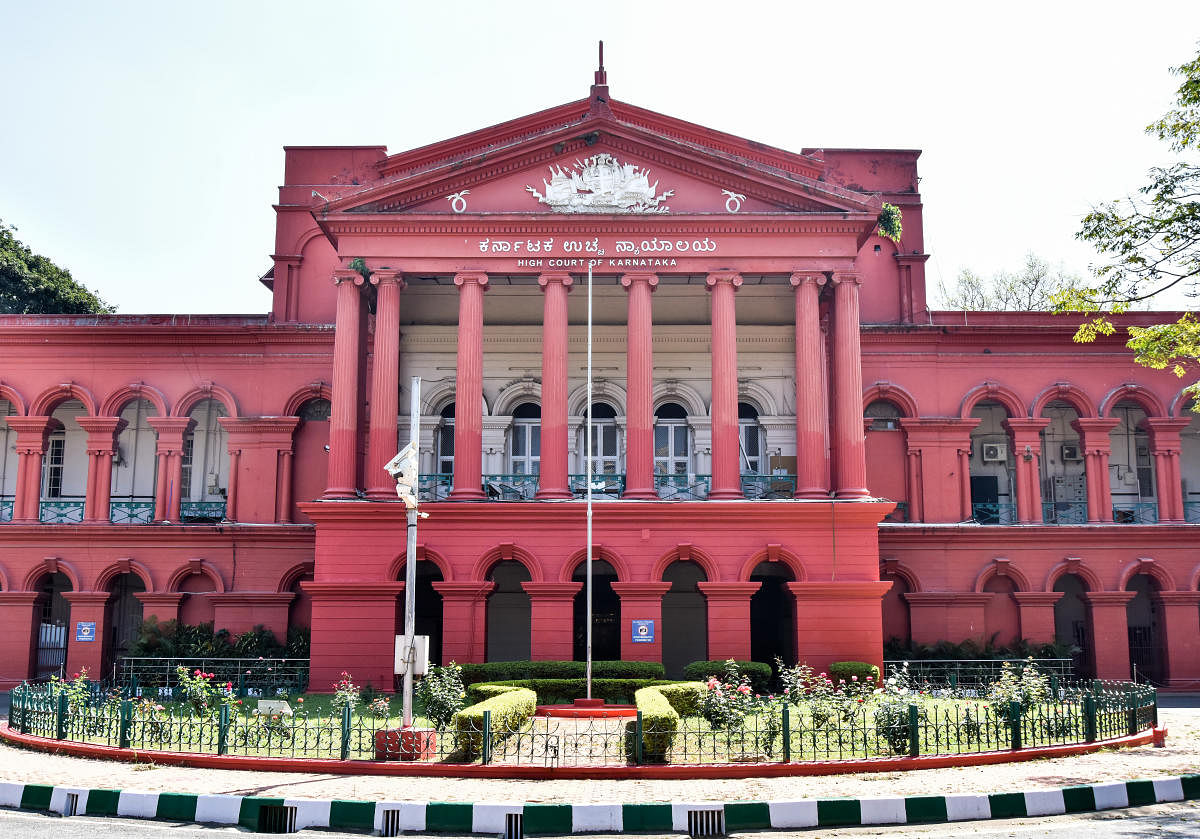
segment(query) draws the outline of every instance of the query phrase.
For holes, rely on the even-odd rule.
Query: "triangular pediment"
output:
[[[690,216],[720,214],[850,214],[878,212],[880,198],[875,194],[855,192],[822,181],[823,162],[817,158],[778,150],[621,103],[583,100],[389,158],[379,162],[380,180],[344,190],[318,211],[319,216],[372,214],[453,215],[493,214]]]

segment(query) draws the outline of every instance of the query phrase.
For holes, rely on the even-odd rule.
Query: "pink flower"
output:
[[[852,678],[852,681],[856,682],[859,680],[858,679],[857,675],[852,675],[851,680]]]
[[[198,677],[201,675],[201,671],[197,668],[194,672],[194,676]]]
[[[708,690],[715,689],[718,685],[718,681],[714,678],[710,678],[707,683]]]
[[[749,686],[745,685],[740,685],[737,691],[743,694],[749,694],[750,690]]]

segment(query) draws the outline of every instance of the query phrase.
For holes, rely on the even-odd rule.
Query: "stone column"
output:
[[[834,443],[835,489],[838,498],[864,498],[869,496],[866,479],[860,337],[859,293],[860,277],[855,273],[835,272],[832,281],[834,289],[834,355],[833,364],[834,386]]]
[[[290,450],[278,452],[279,464],[280,483],[277,499],[276,522],[283,524],[292,524],[293,490],[293,458],[294,452]]]
[[[711,660],[749,660],[751,655],[750,618],[750,603],[752,595],[761,587],[761,582],[701,582],[696,585],[707,601],[709,656]]]
[[[35,523],[39,521],[40,510],[39,505],[42,476],[42,466],[48,435],[59,424],[49,416],[8,416],[5,420],[9,427],[17,432],[16,448],[18,456],[18,463],[12,523]]]
[[[1012,437],[1016,468],[1017,520],[1024,525],[1043,522],[1040,485],[1041,431],[1050,423],[1048,418],[1009,418],[1002,423]]]
[[[911,448],[911,442],[906,449],[907,459],[907,495],[908,501],[907,522],[924,522],[923,502],[921,489],[923,481],[921,449]]]
[[[35,624],[41,606],[37,605],[38,592],[15,591],[0,591],[0,662],[5,662],[0,674],[0,689],[10,689],[30,676],[34,644],[36,639]]]
[[[819,310],[819,293],[826,280],[822,273],[798,273],[791,276],[791,284],[795,289],[795,368],[797,480],[795,498],[821,498],[829,495],[827,449],[829,432],[827,395],[821,361],[823,357]]]
[[[110,595],[106,592],[84,591],[76,592],[63,592],[63,597],[70,603],[70,620],[66,628],[67,644],[66,673],[68,678],[86,667],[90,678],[97,679],[103,678],[103,653],[107,628],[105,624],[105,606]],[[79,622],[95,622],[95,630],[90,641],[77,641],[76,627]]]
[[[484,661],[486,653],[486,600],[496,583],[489,581],[467,581],[463,582],[434,582],[432,587],[443,597],[442,648],[443,662],[455,661],[460,663]]]
[[[1042,644],[1054,643],[1056,637],[1055,630],[1054,605],[1064,596],[1063,592],[1017,592],[1012,595],[1018,604],[1020,619],[1020,637],[1033,643]]]
[[[543,291],[543,334],[542,361],[540,470],[537,499],[567,499],[572,497],[568,484],[568,446],[567,407],[568,373],[567,369],[568,329],[567,295],[573,281],[568,273],[548,273],[539,276],[538,281]]]
[[[1085,458],[1085,478],[1089,522],[1113,522],[1108,463],[1111,448],[1110,433],[1121,421],[1113,418],[1080,418],[1070,423],[1080,436],[1080,442]],[[1128,672],[1119,678],[1128,678]]]
[[[482,381],[483,359],[483,295],[489,280],[484,272],[456,274],[453,281],[459,288],[458,339],[456,377],[454,447],[454,479],[450,500],[482,500]]]
[[[368,454],[365,480],[367,497],[373,500],[397,501],[396,483],[383,467],[396,455],[398,448],[398,404],[400,291],[406,286],[400,272],[392,270],[377,270],[372,273],[370,281],[377,289],[370,404]]]
[[[1185,519],[1182,497],[1182,484],[1180,468],[1181,439],[1179,434],[1190,425],[1190,419],[1148,418],[1142,423],[1149,433],[1151,453],[1155,458],[1159,521],[1183,523]]]
[[[574,655],[574,598],[583,587],[583,583],[525,582],[521,585],[530,598],[531,612],[531,659],[536,660],[571,661]]]
[[[358,479],[358,426],[359,408],[362,302],[359,288],[365,281],[357,271],[339,268],[333,272],[333,281],[337,289],[337,301],[333,366],[327,488],[323,497],[327,499],[352,499],[357,497]]]
[[[158,471],[155,502],[155,522],[176,522],[180,521],[181,500],[187,488],[181,486],[182,476],[182,455],[185,437],[194,425],[194,420],[188,417],[148,417],[147,422],[156,431],[156,452]]]
[[[662,661],[662,629],[661,598],[672,586],[667,582],[614,582],[611,589],[620,597],[620,627],[621,659],[629,661]],[[655,633],[654,641],[649,643],[634,643],[632,639],[632,620],[654,620]]]
[[[127,423],[118,417],[87,417],[76,417],[76,421],[87,434],[87,453],[89,457],[89,467],[85,502],[84,521],[89,523],[110,522],[110,505],[113,459],[117,449],[116,437]]]
[[[654,422],[652,398],[653,378],[653,347],[651,295],[659,282],[656,274],[623,274],[621,284],[628,290],[627,348],[626,457],[625,461],[626,485],[622,497],[626,499],[646,500],[657,499],[653,473],[653,432]]]
[[[1164,646],[1166,651],[1168,684],[1191,687],[1200,681],[1200,591],[1165,591],[1158,593],[1157,597],[1161,605],[1163,614],[1163,627],[1165,631]]]
[[[1083,596],[1089,605],[1095,655],[1096,675],[1099,679],[1128,681],[1131,675],[1128,636],[1127,604],[1137,595],[1133,591],[1105,591],[1101,592],[1085,592]]]
[[[740,456],[737,402],[737,346],[735,304],[735,292],[742,283],[741,275],[731,272],[708,274],[705,285],[712,292],[711,309],[711,360],[712,394],[710,414],[712,425],[712,485],[708,497],[713,500],[742,498],[740,475]]]

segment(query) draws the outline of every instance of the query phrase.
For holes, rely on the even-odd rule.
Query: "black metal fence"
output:
[[[310,659],[250,658],[175,658],[123,657],[118,660],[116,670],[116,684],[135,686],[134,695],[155,696],[169,700],[179,683],[178,668],[182,667],[189,673],[196,671],[214,674],[215,681],[232,683],[240,695],[265,698],[306,691],[308,684]]]
[[[347,705],[326,713],[260,713],[233,699],[200,711],[185,703],[169,706],[147,697],[136,698],[126,687],[72,692],[68,682],[14,687],[8,726],[21,733],[143,750],[299,758],[352,759],[392,758],[430,762],[554,766],[619,766],[644,763],[709,764],[813,761],[975,753],[1112,740],[1157,726],[1156,690],[1146,685],[1095,681],[1069,684],[1054,682],[1047,700],[1038,702],[967,700],[947,688],[902,698],[892,695],[767,704],[718,727],[697,716],[645,719],[640,712],[627,718],[533,717],[513,726],[494,725],[489,713],[475,729],[402,734],[397,717]]]
[[[1021,668],[1030,663],[1042,674],[1066,681],[1072,678],[1074,671],[1074,660],[1070,658],[1054,658],[1032,659],[1011,658],[1007,659],[946,659],[884,660],[884,679],[905,668],[909,677],[915,681],[966,689],[984,689],[1001,676],[1005,665]]]

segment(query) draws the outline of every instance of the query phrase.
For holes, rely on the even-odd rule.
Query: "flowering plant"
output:
[[[179,684],[184,700],[190,703],[195,713],[206,716],[214,712],[222,705],[233,706],[235,699],[233,685],[228,681],[222,683],[215,681],[215,674],[202,672],[199,668],[191,671],[181,665],[176,668]]]
[[[333,703],[336,708],[346,705],[356,706],[359,702],[362,688],[352,682],[352,678],[348,672],[343,671],[339,680],[332,685],[335,693]]]
[[[448,726],[453,715],[464,707],[465,692],[462,681],[462,668],[452,661],[447,666],[432,666],[417,686],[416,693],[417,700],[424,706],[424,714],[439,732]]]
[[[733,659],[726,661],[722,680],[712,676],[706,684],[706,691],[701,702],[701,714],[713,728],[728,729],[740,724],[745,717],[753,712],[760,701],[752,692],[747,680],[741,673]]]

